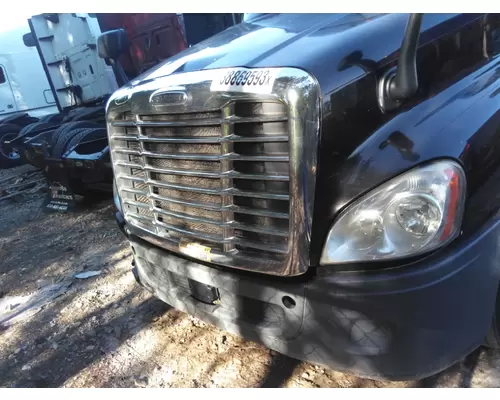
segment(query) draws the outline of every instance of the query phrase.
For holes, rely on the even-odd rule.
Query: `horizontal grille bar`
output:
[[[275,244],[271,246],[264,244],[242,239],[235,237],[227,238],[223,238],[220,236],[212,235],[183,229],[139,214],[127,212],[127,216],[134,218],[134,219],[158,226],[185,236],[197,239],[220,244],[228,244],[239,245],[275,253],[283,254],[287,254],[288,250],[286,246]]]
[[[283,155],[243,155],[232,153],[222,155],[218,155],[185,153],[171,153],[167,154],[163,153],[156,153],[145,151],[134,150],[123,148],[116,148],[112,151],[118,153],[138,156],[141,157],[146,157],[166,159],[192,160],[209,161],[220,161],[224,160],[243,161],[252,161],[275,162],[288,162],[290,157]]]
[[[213,225],[224,228],[231,228],[249,231],[264,234],[286,237],[288,237],[288,231],[285,231],[277,229],[272,229],[255,226],[250,226],[232,221],[225,223],[201,217],[197,217],[187,214],[169,211],[147,205],[143,203],[126,200],[123,200],[124,204],[147,209],[155,213],[184,220]]]
[[[231,211],[235,213],[245,214],[264,217],[277,218],[284,219],[288,219],[289,217],[288,213],[283,213],[265,210],[254,209],[233,205],[226,207]]]
[[[249,137],[237,135],[230,135],[223,137],[213,136],[197,137],[193,138],[185,137],[177,137],[173,138],[169,137],[156,137],[146,136],[124,135],[112,135],[111,138],[117,140],[124,140],[134,142],[170,143],[204,144],[216,144],[228,142],[255,143],[266,142],[274,143],[275,142],[288,142],[288,136],[282,135],[274,135],[270,134],[265,136],[259,136]]]
[[[213,195],[229,195],[247,197],[266,199],[285,200],[289,200],[289,195],[285,194],[266,192],[258,192],[244,191],[236,188],[220,189],[212,189],[180,185],[156,181],[154,180],[145,180],[138,177],[119,174],[116,178],[124,179],[145,184],[162,188],[180,190]]]
[[[184,205],[189,207],[193,207],[202,209],[206,209],[212,211],[223,211],[222,207],[218,205],[209,203],[197,202],[182,200],[177,199],[156,194],[150,194],[149,197],[154,200],[162,201],[167,202],[171,202],[177,204]]]
[[[148,166],[143,166],[139,164],[124,162],[117,162],[116,166],[126,167],[136,169],[141,169],[148,172],[161,173],[165,174],[209,178],[222,178],[226,177],[230,178],[239,179],[265,180],[274,181],[289,181],[289,175],[275,174],[247,174],[238,172],[233,170],[221,173],[202,171],[193,171],[178,169],[171,169],[159,168]]]
[[[123,187],[120,190],[124,192],[130,193],[133,194],[140,196],[149,196],[149,192],[147,191],[142,190],[133,188]]]
[[[288,213],[284,213],[266,210],[264,209],[249,208],[235,205],[221,206],[214,204],[181,200],[169,197],[167,197],[155,194],[151,194],[137,189],[123,187],[122,191],[146,197],[153,200],[168,202],[190,207],[205,209],[211,211],[230,211],[236,213],[273,218],[288,219],[289,217]],[[149,205],[137,202],[129,201],[133,205],[141,204],[149,207]]]
[[[281,122],[289,120],[287,116],[279,115],[281,116],[261,116],[249,117],[231,116],[227,118],[213,118],[194,120],[158,121],[118,121],[112,122],[111,126],[118,127],[151,127],[174,126],[209,126],[227,124],[247,123],[258,122]]]

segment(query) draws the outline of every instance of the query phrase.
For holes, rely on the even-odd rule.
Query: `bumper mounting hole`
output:
[[[287,309],[291,309],[295,308],[296,304],[295,300],[289,296],[283,296],[282,299],[283,304]]]

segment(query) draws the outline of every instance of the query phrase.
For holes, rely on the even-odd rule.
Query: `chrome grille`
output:
[[[306,272],[310,262],[309,256],[316,176],[317,156],[322,98],[317,80],[305,71],[293,68],[267,68],[277,77],[271,87],[221,88],[216,84],[233,69],[212,69],[161,75],[166,72],[160,68],[146,79],[134,82],[114,93],[108,103],[106,113],[111,154],[118,192],[122,201],[128,230],[131,234],[167,250],[185,254],[196,259],[224,266],[280,276],[296,276]]]
[[[288,253],[289,241],[289,131],[287,106],[280,102],[245,101],[231,101],[220,109],[205,112],[144,115],[123,114],[114,120],[110,137],[116,178],[127,221],[162,237],[177,241],[187,239],[211,248],[216,253],[269,262],[282,262]]]

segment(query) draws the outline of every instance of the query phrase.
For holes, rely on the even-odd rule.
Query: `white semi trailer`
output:
[[[58,112],[56,102],[39,56],[35,48],[26,47],[23,42],[23,34],[29,31],[28,22],[19,27],[0,33],[0,167],[6,168],[19,164],[21,160],[18,152],[5,146],[5,142],[17,136],[22,127],[46,115]]]

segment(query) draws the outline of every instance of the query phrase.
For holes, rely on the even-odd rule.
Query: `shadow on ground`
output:
[[[471,354],[464,361],[437,375],[417,382],[378,382],[324,369],[271,351],[258,344],[238,338],[177,311],[153,297],[135,282],[130,272],[131,255],[127,244],[115,224],[111,202],[104,202],[92,210],[67,215],[55,214],[34,214],[34,208],[8,205],[9,222],[0,234],[0,249],[3,257],[0,263],[0,296],[15,293],[26,293],[37,289],[41,281],[72,277],[75,273],[87,270],[103,270],[100,276],[83,280],[74,280],[69,290],[27,321],[15,325],[0,332],[0,387],[50,387],[73,386],[121,387],[140,386],[167,387],[208,387],[212,386],[269,387],[297,386],[302,387],[441,387],[500,386],[498,352],[480,349]],[[0,214],[6,211],[0,203]]]

